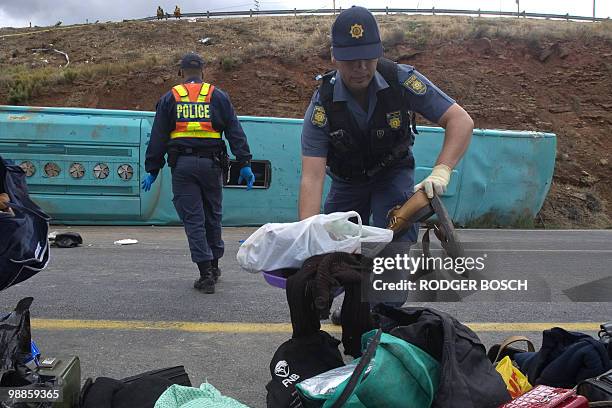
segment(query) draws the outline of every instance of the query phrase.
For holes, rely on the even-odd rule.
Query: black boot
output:
[[[197,263],[200,274],[200,278],[194,282],[194,287],[198,290],[202,291],[207,294],[213,294],[215,291],[215,281],[213,273],[213,269],[210,261],[206,261]]]
[[[221,271],[218,265],[218,259],[213,259],[211,262],[212,270],[215,282],[217,282],[221,274]]]

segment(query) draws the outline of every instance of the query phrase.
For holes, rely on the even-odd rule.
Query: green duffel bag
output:
[[[339,407],[360,408],[392,407],[423,408],[430,407],[439,384],[439,363],[425,351],[397,337],[384,333],[380,330],[367,332],[362,337],[362,350],[365,350],[362,357],[345,366],[334,369],[298,383],[296,386],[306,407],[339,408]]]

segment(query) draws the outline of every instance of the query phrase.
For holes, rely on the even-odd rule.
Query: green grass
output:
[[[102,78],[108,78],[127,73],[146,69],[158,63],[158,57],[152,56],[133,61],[119,63],[89,64],[76,65],[67,69],[47,67],[32,69],[25,66],[15,66],[4,69],[0,75],[0,87],[7,90],[7,103],[17,105],[27,104],[31,98],[39,94],[43,89],[57,85],[72,84],[78,80],[90,80]]]

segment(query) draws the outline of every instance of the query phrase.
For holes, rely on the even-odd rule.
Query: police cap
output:
[[[204,66],[204,61],[197,53],[189,52],[183,56],[180,62],[180,69],[202,69]]]
[[[354,6],[340,13],[336,19],[332,27],[332,52],[335,59],[340,61],[349,60],[374,59],[383,56],[383,48],[377,23],[373,15],[370,11],[362,7]]]

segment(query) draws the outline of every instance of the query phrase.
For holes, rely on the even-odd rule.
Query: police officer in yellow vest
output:
[[[174,87],[159,100],[146,154],[145,169],[149,173],[142,182],[143,191],[149,191],[165,161],[164,156],[168,153],[168,164],[172,170],[173,203],[186,231],[192,260],[198,267],[201,277],[193,283],[195,288],[206,293],[214,293],[216,282],[220,274],[218,263],[224,252],[224,245],[221,235],[223,172],[227,170],[228,158],[222,133],[241,166],[239,183],[246,182],[248,191],[252,188],[255,178],[250,166],[251,155],[246,136],[237,118],[233,107],[227,94],[213,85],[203,82],[203,72],[204,62],[200,56],[194,53],[188,53],[181,60],[179,73],[186,81]]]

